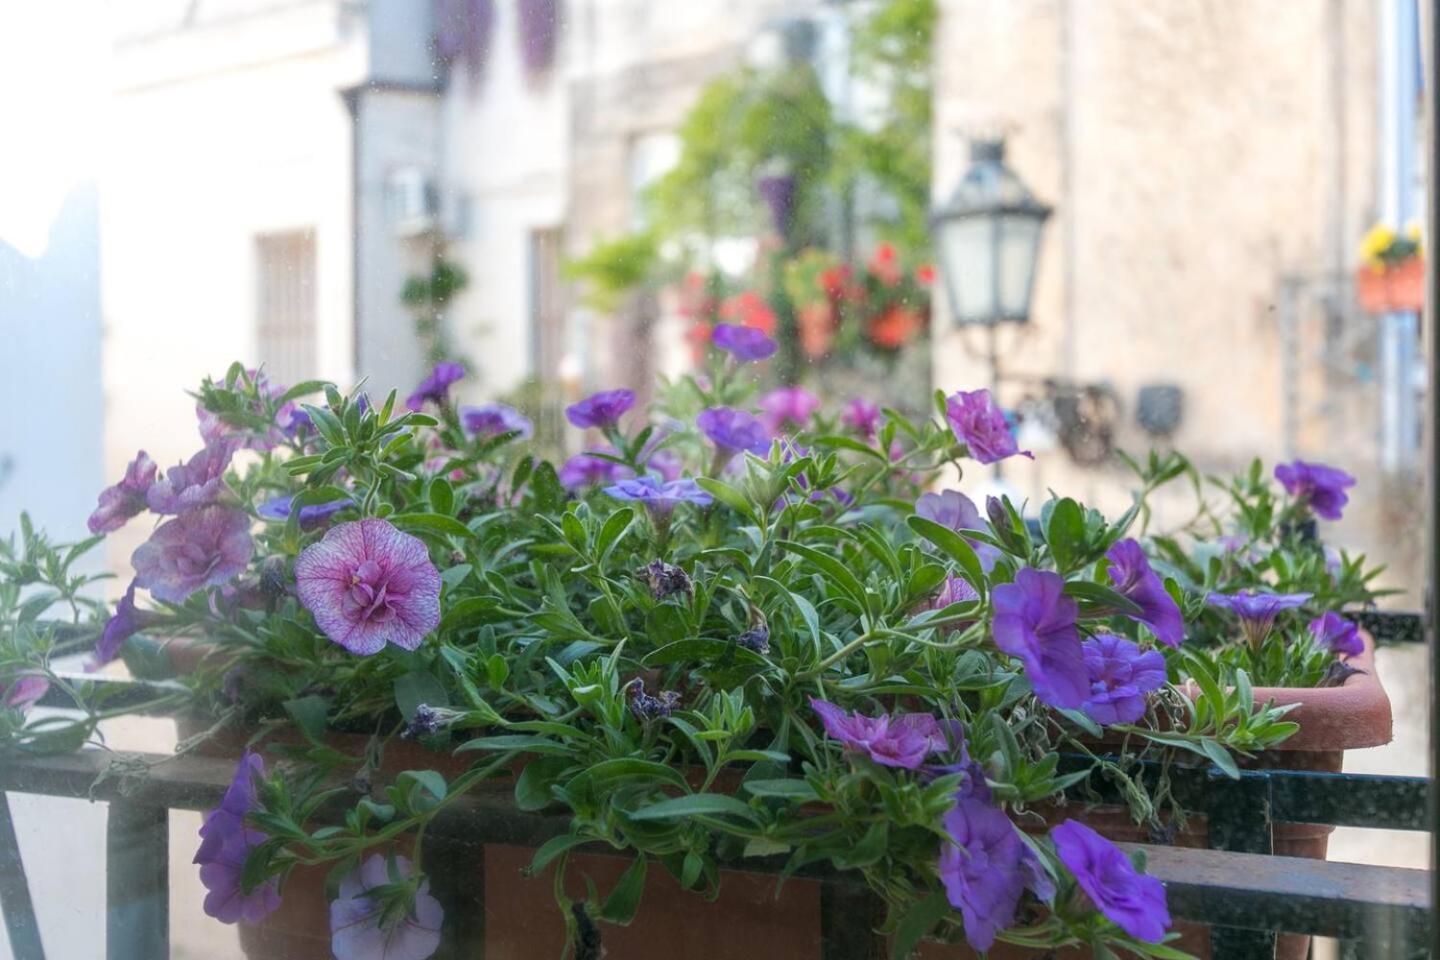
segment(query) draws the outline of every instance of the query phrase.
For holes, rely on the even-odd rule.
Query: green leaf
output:
[[[742,786],[752,794],[763,797],[775,797],[807,801],[819,799],[813,788],[807,781],[798,779],[763,779],[761,780],[746,780]]]
[[[449,704],[448,694],[445,686],[432,674],[424,670],[416,670],[402,676],[394,682],[394,697],[396,706],[402,718],[408,720],[413,717],[417,707],[423,704],[433,707],[443,707]]]
[[[838,435],[826,435],[813,438],[813,442],[819,446],[842,448],[874,458],[888,467],[890,463],[888,456],[876,449],[854,438]]]
[[[1082,602],[1081,615],[1090,617],[1117,615],[1139,616],[1144,611],[1134,602],[1110,588],[1090,581],[1077,580],[1067,582],[1064,587],[1064,594]]]
[[[283,707],[307,738],[314,743],[320,743],[325,736],[330,699],[317,695],[310,695],[285,701]]]
[[[554,837],[544,843],[536,852],[529,866],[525,872],[531,875],[541,872],[555,859],[562,854],[575,847],[591,842],[590,838],[573,834],[566,834]]]
[[[692,794],[660,801],[630,814],[633,820],[662,820],[681,819],[694,816],[734,816],[758,823],[757,811],[736,798],[720,794]]]
[[[433,770],[406,770],[397,775],[396,782],[402,785],[413,783],[421,787],[426,791],[436,800],[444,799],[447,792],[447,784],[443,775]]]
[[[475,534],[462,523],[452,517],[436,513],[403,513],[391,515],[389,519],[398,527],[414,531],[436,533],[463,538],[474,538]]]
[[[306,380],[295,384],[283,393],[276,401],[277,405],[283,405],[300,397],[315,393],[323,390],[329,385],[327,381],[319,380]]]
[[[987,589],[987,583],[982,565],[973,547],[956,531],[923,517],[912,515],[905,522],[916,533],[953,559],[959,566],[963,577],[983,598]]]
[[[540,461],[532,471],[529,487],[533,498],[533,507],[539,515],[552,515],[558,512],[565,502],[565,491],[552,464],[547,461]]]
[[[641,852],[636,859],[625,872],[603,904],[600,913],[601,919],[611,923],[627,925],[631,922],[638,908],[644,889],[647,872],[647,856]]]
[[[527,762],[516,781],[515,790],[516,805],[519,809],[532,812],[544,809],[555,801],[551,787],[571,764],[567,758],[553,757],[545,757]]]
[[[466,598],[452,605],[440,622],[437,631],[442,637],[453,631],[479,625],[498,622],[508,618],[503,614],[497,614],[496,609],[501,605],[501,598],[486,596]]]
[[[1234,759],[1226,749],[1214,740],[1207,738],[1200,741],[1200,746],[1206,756],[1231,779],[1239,779],[1240,771]]]
[[[629,507],[622,507],[608,517],[602,526],[595,542],[594,552],[602,561],[607,558],[613,546],[617,543],[628,529],[634,517],[634,510]]]
[[[434,513],[448,516],[453,513],[454,499],[454,491],[450,483],[444,477],[436,477],[429,483],[428,498]]]
[[[914,904],[898,922],[892,941],[890,955],[891,960],[907,960],[920,940],[931,931],[943,916],[951,909],[946,894],[937,891]]]
[[[867,592],[859,580],[847,566],[835,558],[811,547],[792,541],[785,540],[780,542],[785,549],[804,558],[820,571],[825,578],[850,596],[863,609],[869,611],[869,600]]]
[[[1085,513],[1076,501],[1067,497],[1051,503],[1042,518],[1044,535],[1059,572],[1063,574],[1075,568],[1084,557],[1086,548]]]
[[[699,486],[717,500],[723,503],[753,522],[757,521],[755,511],[745,496],[737,489],[721,481],[705,477],[700,477],[695,479]]]
[[[671,765],[635,758],[615,758],[589,766],[566,784],[565,788],[568,793],[577,793],[589,786],[629,779],[649,779],[684,788],[687,784],[682,774]]]
[[[572,749],[565,744],[544,737],[524,735],[497,735],[473,739],[456,748],[455,753],[479,750],[503,752],[508,751],[569,756]]]
[[[882,820],[874,822],[859,841],[845,850],[843,855],[835,858],[838,865],[845,869],[854,869],[870,865],[880,860],[886,854],[888,839],[888,823]]]

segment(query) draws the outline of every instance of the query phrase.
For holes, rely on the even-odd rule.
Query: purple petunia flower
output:
[[[97,643],[88,666],[93,669],[114,660],[119,653],[124,641],[155,621],[155,615],[137,608],[135,604],[136,583],[132,581],[121,599],[117,604],[115,613],[107,622]]]
[[[988,388],[974,391],[959,391],[947,398],[946,415],[955,437],[966,445],[969,455],[982,464],[991,464],[1015,455],[1025,456],[1033,459],[1033,454],[1028,451],[1020,451],[1003,412],[995,403]]]
[[[439,624],[440,577],[423,542],[381,519],[372,518],[338,525],[330,530],[321,541],[306,548],[295,561],[295,575],[299,600],[314,616],[317,625],[329,638],[355,655],[375,654],[389,643],[411,651]]]
[[[966,939],[975,950],[988,951],[993,944],[997,934],[1013,924],[1021,896],[1028,886],[1044,899],[1053,897],[1055,889],[1005,813],[976,797],[959,798],[942,822],[950,841],[942,843],[939,859],[939,873],[951,905],[961,911]]]
[[[953,490],[946,490],[939,493],[924,493],[915,501],[915,514],[954,531],[984,530],[984,523],[974,502],[963,493]],[[991,545],[978,540],[966,538],[967,543],[973,548],[985,572],[990,572],[1000,557],[1000,551]]]
[[[1116,591],[1141,607],[1141,613],[1130,618],[1148,627],[1159,641],[1173,647],[1178,647],[1184,641],[1184,620],[1178,605],[1152,568],[1140,544],[1134,538],[1117,541],[1105,554],[1110,563],[1109,573]]]
[[[744,411],[726,407],[717,407],[704,410],[697,416],[696,423],[700,429],[722,453],[731,456],[740,451],[747,451],[761,456],[768,450],[771,442],[770,432],[758,418]]]
[[[1063,593],[1064,579],[1057,574],[1026,567],[1017,572],[1014,583],[997,585],[992,592],[993,621],[992,630],[997,647],[1021,660],[1036,695],[1041,701],[1058,708],[1078,709],[1088,696],[1089,684],[1077,627],[1078,605]]]
[[[26,713],[50,690],[50,681],[45,674],[35,671],[22,671],[9,682],[0,687],[0,700],[5,707]]]
[[[713,330],[712,341],[716,347],[729,353],[739,362],[748,362],[762,360],[771,356],[777,351],[777,344],[762,331],[753,327],[729,324],[719,324]]]
[[[206,914],[225,923],[256,923],[280,906],[278,880],[273,878],[259,885],[247,894],[242,889],[242,874],[245,861],[250,851],[268,838],[267,833],[246,824],[245,817],[250,811],[258,809],[255,780],[266,775],[263,760],[255,753],[247,751],[237,766],[234,777],[219,806],[208,813],[199,831],[201,843],[192,861],[200,866],[200,879],[208,892],[202,905]]]
[[[230,443],[234,449],[247,449],[266,452],[286,440],[296,428],[292,425],[297,417],[309,418],[290,401],[276,409],[273,423],[262,430],[233,424],[198,403],[196,407],[197,425],[205,446],[213,446],[223,442]],[[266,401],[274,401],[285,394],[287,389],[284,385],[272,382],[261,369],[249,369],[247,375],[260,397],[245,400],[245,413],[264,418],[270,414]]]
[[[690,503],[703,506],[713,502],[711,495],[701,490],[694,479],[682,479],[671,481],[663,481],[653,476],[646,475],[638,478],[622,480],[616,484],[606,488],[604,492],[615,499],[642,503],[653,513],[659,516],[668,516],[679,503]]]
[[[848,401],[841,414],[841,423],[846,429],[868,440],[874,438],[878,430],[881,411],[878,405],[863,397],[856,397]]]
[[[132,556],[136,585],[148,589],[154,598],[179,604],[202,587],[218,585],[236,576],[245,569],[253,553],[249,516],[240,510],[216,505],[210,505],[188,511],[160,525],[147,542],[139,546]]]
[[[387,909],[393,900],[370,892],[388,887],[397,880],[408,880],[413,874],[412,864],[403,855],[394,857],[396,878],[392,878],[386,856],[373,853],[362,866],[341,880],[338,898],[329,905],[332,951],[337,960],[427,960],[440,946],[443,908],[430,893],[428,880],[423,880],[413,892],[413,899],[405,910]]]
[[[930,609],[939,610],[957,603],[973,602],[979,600],[979,594],[970,582],[964,578],[948,573],[939,591],[930,602]]]
[[[946,739],[933,715],[916,713],[870,718],[857,713],[848,713],[833,703],[812,697],[809,704],[819,717],[828,736],[844,745],[847,751],[867,754],[875,762],[882,765],[913,770],[918,768],[931,753],[946,746]]]
[[[1090,692],[1081,709],[1095,721],[1103,726],[1134,723],[1144,715],[1146,703],[1145,694],[1161,687],[1166,681],[1166,665],[1163,655],[1154,650],[1143,652],[1130,640],[1112,634],[1101,634],[1083,643],[1082,649],[1089,680]]]
[[[614,428],[622,416],[634,406],[636,399],[634,391],[627,389],[618,389],[594,394],[565,408],[565,415],[568,421],[577,428],[597,428],[603,430]]]
[[[235,448],[234,441],[223,440],[207,446],[190,458],[188,462],[168,469],[164,478],[157,480],[147,491],[147,503],[151,511],[161,515],[176,514],[215,502],[224,490],[224,475],[230,464]]]
[[[1243,590],[1235,594],[1210,593],[1206,601],[1208,605],[1228,610],[1239,617],[1242,628],[1252,648],[1258,649],[1270,632],[1280,612],[1298,608],[1312,597],[1311,593],[1282,594],[1264,593],[1251,590]]]
[[[1316,463],[1297,460],[1291,463],[1277,465],[1274,470],[1274,476],[1290,494],[1300,502],[1309,506],[1317,516],[1329,520],[1339,520],[1348,501],[1345,490],[1357,484],[1355,478],[1339,469]]]
[[[108,533],[120,529],[126,521],[144,511],[147,505],[147,495],[156,478],[157,466],[143,449],[127,467],[124,476],[119,482],[100,493],[97,507],[88,520],[87,527],[92,534]]]
[[[423,380],[406,400],[406,407],[413,411],[420,411],[428,401],[443,406],[448,400],[449,388],[466,375],[462,364],[450,361],[442,361],[435,366],[430,375]]]
[[[568,490],[574,491],[580,488],[613,482],[633,475],[633,471],[624,465],[589,453],[582,453],[570,457],[562,466],[558,473],[558,477],[562,485]]]
[[[353,501],[349,497],[320,504],[305,505],[299,508],[299,521],[301,529],[307,531],[317,528],[322,525],[337,513],[352,505]],[[282,521],[289,520],[295,495],[287,495],[268,500],[260,504],[256,511],[259,516],[267,520]]]
[[[1122,851],[1091,828],[1074,820],[1067,820],[1052,829],[1050,836],[1061,860],[1074,876],[1079,886],[1100,911],[1128,934],[1140,940],[1154,943],[1162,940],[1171,922],[1163,884],[1156,878],[1140,874]]]
[[[459,412],[462,425],[470,435],[483,439],[488,439],[513,432],[518,435],[515,439],[527,439],[533,435],[533,422],[513,407],[500,403],[490,403],[485,405],[462,407]]]
[[[1353,656],[1363,653],[1364,647],[1357,625],[1333,611],[1327,611],[1324,615],[1310,622],[1309,630],[1315,645],[1338,655]]]
[[[798,428],[805,428],[821,406],[821,401],[814,393],[800,386],[784,386],[771,391],[760,399],[759,404],[763,412],[762,419],[771,433],[777,433],[783,428],[792,424]]]

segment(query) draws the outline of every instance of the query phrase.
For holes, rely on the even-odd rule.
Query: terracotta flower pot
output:
[[[1362,308],[1368,313],[1376,314],[1395,311],[1408,311],[1417,312],[1423,309],[1425,297],[1425,262],[1423,257],[1415,256],[1406,259],[1394,266],[1378,268],[1363,264],[1356,272],[1357,298]]]
[[[639,913],[628,927],[601,925],[609,956],[660,960],[751,960],[755,957],[821,958],[820,889],[814,881],[791,879],[778,886],[774,877],[724,870],[719,896],[713,902],[682,888],[664,867],[652,861]],[[1339,772],[1345,750],[1383,745],[1391,740],[1391,706],[1375,672],[1373,638],[1362,632],[1365,650],[1347,661],[1359,670],[1340,687],[1323,689],[1255,688],[1256,703],[1297,704],[1289,715],[1301,728],[1285,744],[1254,759],[1246,767]],[[483,908],[483,922],[464,924],[459,935],[446,928],[457,957],[481,950],[483,956],[518,960],[559,955],[564,935],[563,919],[555,907],[552,875],[524,876],[534,850],[500,843],[476,846],[475,861],[484,885],[469,893]],[[241,927],[241,943],[251,960],[328,955],[329,932],[323,868],[295,871],[287,883],[281,908],[257,926]],[[383,783],[405,769],[434,769],[451,778],[466,769],[473,758],[428,750],[410,741],[391,741],[376,778]],[[1052,808],[1046,820],[1080,819],[1115,841],[1147,842],[1151,838],[1118,806]],[[588,876],[604,896],[617,882],[629,859],[576,853],[567,872],[568,894],[583,899]],[[1323,859],[1333,826],[1283,823],[1274,824],[1274,854]],[[1204,958],[1211,955],[1208,927],[1181,922],[1179,947]],[[965,946],[929,943],[916,952],[921,960],[968,960],[976,955]],[[224,734],[198,748],[203,754],[239,756],[247,737],[237,732]],[[1180,846],[1208,846],[1208,823],[1196,815],[1172,841]],[[1304,960],[1310,942],[1307,936],[1282,935],[1277,942],[1277,960]],[[359,757],[367,739],[353,734],[332,734],[331,745]],[[206,653],[204,644],[172,650],[172,662],[193,664]],[[999,945],[989,956],[995,958],[1038,957],[1038,953]],[[266,740],[269,745],[300,742],[299,733],[290,730]],[[205,729],[197,720],[181,721],[181,736]],[[448,906],[455,891],[434,890]],[[1087,952],[1066,950],[1056,956],[1083,958]]]

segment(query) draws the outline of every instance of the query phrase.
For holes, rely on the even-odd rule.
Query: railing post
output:
[[[885,955],[885,943],[874,931],[883,918],[879,899],[868,889],[863,886],[822,882],[820,888],[821,960],[881,960]]]
[[[1239,780],[1230,779],[1217,769],[1212,769],[1209,775],[1205,799],[1208,828],[1209,846],[1213,849],[1269,855],[1273,855],[1273,821],[1269,779],[1263,774],[1243,774]],[[1276,937],[1275,931],[1211,927],[1212,956],[1217,960],[1274,960]]]
[[[153,960],[169,956],[168,823],[168,810],[163,806],[113,800],[108,811],[106,876],[107,888],[107,960]]]
[[[14,960],[44,960],[44,953],[23,862],[20,854],[7,794],[0,792],[0,909],[3,913],[10,946]]]

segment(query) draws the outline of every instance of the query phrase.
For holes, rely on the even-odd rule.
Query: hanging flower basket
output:
[[[1392,265],[1361,265],[1356,272],[1357,300],[1367,313],[1376,314],[1401,311],[1417,312],[1423,309],[1425,297],[1425,262],[1423,257],[1414,256]]]

